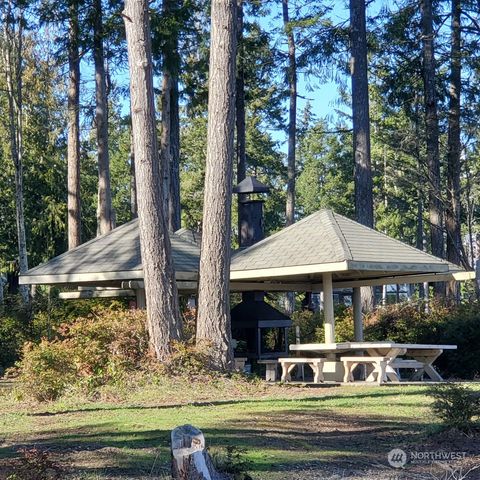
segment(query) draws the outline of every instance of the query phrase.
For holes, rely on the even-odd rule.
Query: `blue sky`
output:
[[[337,117],[337,110],[339,109],[348,113],[348,106],[343,104],[339,106],[340,97],[338,84],[334,81],[322,82],[314,78],[306,79],[301,73],[297,79],[298,83],[297,88],[298,95],[297,102],[297,116],[299,119],[308,102],[311,106],[313,114],[318,118],[327,118],[333,122]],[[281,7],[281,2],[279,1],[273,4],[270,15],[260,20],[262,27],[269,31],[280,28],[283,23]],[[334,24],[339,24],[349,19],[349,13],[348,4],[344,1],[332,0],[333,8],[329,14]],[[272,135],[275,140],[279,142],[282,151],[286,151],[287,145],[287,140],[285,132],[271,131]],[[287,49],[286,37],[283,37],[275,46],[283,49],[286,53]],[[293,18],[296,0],[290,0],[290,16]],[[288,100],[285,103],[285,115],[287,115],[288,109]],[[309,3],[302,0],[301,4]]]
[[[339,108],[337,104],[339,99],[338,86],[335,82],[331,81],[322,84],[317,79],[309,79],[309,85],[303,75],[299,75],[298,80],[298,88],[297,111],[299,118],[308,101],[311,105],[313,113],[319,118],[328,117],[333,120],[336,116],[335,110]],[[82,70],[83,96],[85,100],[90,98],[93,103],[94,81],[94,72],[89,58],[87,61],[82,63]],[[276,29],[282,26],[281,9],[281,3],[279,0],[277,9],[273,8],[271,14],[260,21],[262,27],[269,30]],[[332,14],[334,21],[340,22],[348,18],[349,13],[346,5],[342,2],[335,2],[335,6]],[[117,86],[121,87],[128,88],[128,69],[126,68],[115,72],[113,77]],[[276,131],[271,130],[274,140],[279,141],[279,145],[282,151],[286,151],[286,136],[284,132]],[[123,116],[129,114],[129,102],[127,97],[121,101],[122,111]],[[286,49],[286,39],[281,39],[277,46]],[[158,77],[154,79],[156,88],[159,88],[160,79]],[[289,102],[285,101],[285,115],[287,115]],[[340,110],[345,111],[348,106],[342,105]]]

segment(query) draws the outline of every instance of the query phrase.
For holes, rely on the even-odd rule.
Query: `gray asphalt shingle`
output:
[[[28,271],[27,275],[37,276],[42,275],[72,274],[133,271],[142,269],[138,223],[136,219],[116,228],[107,234],[85,243],[76,248],[56,257],[45,263]],[[176,271],[181,272],[197,272],[199,263],[199,247],[193,241],[189,241],[186,233],[183,229],[179,234],[171,235],[172,252]]]
[[[349,219],[330,210],[321,210],[313,214],[248,248],[235,254],[232,259],[231,271],[237,271],[324,264],[348,261],[380,264],[416,264],[447,265],[446,261],[428,254]]]

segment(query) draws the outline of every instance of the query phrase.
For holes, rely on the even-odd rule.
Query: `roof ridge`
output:
[[[337,213],[332,210],[328,210],[326,211],[329,216],[331,220],[331,224],[333,229],[337,235],[338,240],[339,239],[343,249],[343,252],[345,256],[345,260],[353,260],[353,256],[350,248],[343,232],[338,224],[336,217]]]
[[[371,231],[383,237],[400,245],[416,252],[416,253],[420,253],[432,258],[445,264],[449,263],[444,259],[419,249],[404,242],[398,239],[391,237],[384,233],[375,229],[362,224],[345,216],[339,214],[335,214],[349,222],[359,226],[364,229]]]
[[[182,227],[174,232],[169,232],[170,235],[170,239],[174,238],[177,240],[182,241],[200,248],[201,238],[201,233],[192,229],[186,227]],[[191,234],[192,239],[186,237],[184,234]],[[196,239],[197,235],[199,237],[198,242]]]

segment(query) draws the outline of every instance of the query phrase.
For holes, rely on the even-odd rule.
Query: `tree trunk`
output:
[[[447,204],[445,221],[447,234],[447,260],[457,265],[461,265],[461,249],[462,245],[461,232],[461,209],[460,194],[461,156],[460,119],[461,111],[460,107],[461,87],[461,0],[452,0],[452,19],[451,72],[449,98],[450,105],[449,112],[448,141],[447,170]],[[447,297],[457,303],[458,297],[458,284],[454,281],[447,283]]]
[[[287,189],[286,212],[286,226],[292,225],[295,220],[295,196],[296,142],[296,126],[297,80],[296,51],[295,40],[292,27],[289,18],[289,4],[288,0],[282,0],[283,18],[284,28],[287,36],[288,44],[288,72],[289,98],[288,144],[287,163]]]
[[[423,201],[421,189],[419,188],[417,191],[417,215],[416,238],[416,248],[422,251],[424,250],[424,233],[423,210]],[[425,291],[423,283],[419,283],[419,300],[425,299]]]
[[[237,0],[237,44],[236,97],[236,150],[237,184],[245,179],[247,167],[246,162],[246,129],[245,106],[245,71],[244,58],[245,52],[243,40],[244,17],[243,10],[243,0]],[[246,199],[247,195],[239,194],[237,199],[238,203],[238,222],[237,226],[238,230],[238,244],[241,245],[241,229],[242,219],[240,216],[240,203]]]
[[[69,40],[68,47],[69,69],[68,106],[68,117],[67,178],[68,198],[67,202],[68,216],[68,250],[75,248],[81,244],[81,209],[80,186],[80,144],[79,111],[80,79],[79,34],[78,1],[72,0],[69,7]]]
[[[130,160],[130,211],[132,219],[137,217],[138,213],[138,205],[136,185],[135,160],[133,136],[131,132]]]
[[[205,438],[202,432],[197,428],[191,425],[184,425],[171,431],[172,467],[172,478],[175,480],[227,480],[231,478],[229,475],[217,472],[213,464],[205,444]]]
[[[170,135],[171,161],[170,166],[170,182],[169,187],[170,191],[169,202],[169,227],[171,231],[176,231],[181,228],[181,212],[180,189],[180,126],[179,103],[179,75],[178,70],[172,72],[171,81],[171,94],[170,117],[171,120]],[[177,56],[178,54],[178,40],[177,42]]]
[[[423,184],[422,177],[419,175],[417,179],[417,217],[416,240],[416,248],[422,251],[426,251],[426,244],[424,222],[424,201],[422,185]],[[420,140],[421,136],[419,117],[419,111],[420,107],[419,103],[419,99],[417,95],[415,95],[414,108],[415,116],[414,114],[415,142],[415,157],[417,164],[417,168],[419,172],[423,171],[422,165]],[[425,303],[425,308],[428,309],[429,295],[428,282],[418,284],[419,292],[419,300],[423,300]]]
[[[475,288],[476,292],[477,300],[480,300],[480,234],[476,233],[475,244],[475,261],[473,262],[475,267],[476,280],[475,281]]]
[[[297,106],[297,78],[296,55],[296,47],[293,29],[290,23],[289,14],[289,0],[282,0],[282,8],[284,28],[287,36],[288,48],[288,69],[287,74],[289,90],[289,110],[288,133],[287,172],[287,187],[286,210],[286,227],[292,225],[295,221],[295,198],[296,164]],[[286,292],[284,300],[284,310],[290,316],[295,310],[295,297],[294,292]]]
[[[164,209],[164,213],[168,225],[169,199],[170,171],[171,158],[170,141],[170,131],[171,127],[170,118],[171,88],[171,82],[170,73],[164,64],[164,70],[162,80],[162,92],[160,100],[161,116],[160,150],[160,169],[163,187],[162,186],[163,196],[162,204]]]
[[[130,84],[132,124],[135,158],[140,239],[147,309],[148,328],[152,347],[158,359],[164,360],[170,352],[170,342],[180,338],[181,324],[178,302],[178,295],[167,224],[162,205],[162,186],[159,178],[160,170],[155,116],[150,23],[147,0],[126,0],[123,14],[125,22],[130,74]]]
[[[373,194],[370,145],[370,130],[367,61],[366,22],[365,0],[350,0],[351,39],[351,64],[352,100],[353,139],[354,161],[355,198],[356,217],[358,222],[371,228],[374,226],[373,209]]]
[[[440,258],[444,257],[442,224],[443,220],[443,211],[441,197],[440,161],[439,150],[439,128],[437,110],[437,99],[435,83],[435,63],[432,0],[421,0],[422,24],[423,58],[423,72],[425,104],[426,149],[427,153],[430,231],[431,247],[432,254]],[[444,283],[438,281],[435,285],[436,296],[445,296]]]
[[[236,83],[236,153],[237,175],[237,184],[246,178],[246,135],[245,112],[245,87],[244,56],[245,52],[243,42],[243,0],[237,0],[237,60]],[[242,196],[240,194],[238,198],[240,202]],[[240,227],[239,232],[240,235]]]
[[[197,344],[209,343],[216,367],[223,369],[233,367],[233,352],[231,342],[229,287],[231,240],[231,210],[233,171],[235,107],[236,11],[236,0],[213,0],[211,15],[211,38],[209,78],[208,125],[202,238],[199,280],[197,331]]]
[[[97,218],[97,235],[102,235],[108,232],[114,227],[112,207],[109,157],[108,142],[108,108],[103,43],[103,18],[102,0],[94,0],[93,19],[94,32],[93,45],[93,52],[95,72],[96,110],[95,117],[97,148],[98,168],[98,195]]]
[[[474,246],[474,232],[473,232],[475,220],[475,210],[476,204],[472,194],[472,189],[477,185],[474,179],[475,175],[471,172],[471,165],[467,164],[465,171],[466,182],[465,183],[465,199],[466,209],[467,225],[469,244],[469,268],[474,268],[475,263]]]
[[[350,0],[350,32],[351,54],[352,106],[353,138],[355,199],[356,221],[373,229],[374,224],[373,209],[373,187],[371,166],[370,139],[369,101],[368,90],[366,23],[366,8],[364,0]],[[362,308],[366,311],[371,311],[374,306],[374,292],[372,287],[361,287]]]
[[[170,231],[177,231],[181,225],[180,186],[180,171],[179,167],[180,157],[180,149],[179,102],[178,89],[180,61],[178,50],[178,32],[175,25],[168,37],[163,53],[163,71],[161,105],[162,112],[161,125],[160,151],[162,175],[164,186],[164,206]],[[178,0],[164,0],[162,8],[166,19],[173,17],[178,7]]]
[[[236,91],[236,149],[237,171],[237,184],[246,178],[246,135],[245,112],[245,85],[244,56],[245,52],[243,42],[243,28],[244,23],[243,14],[243,0],[237,0],[237,44],[238,48],[237,53]]]
[[[4,310],[4,292],[5,280],[2,274],[0,272],[0,314],[3,314]]]
[[[28,263],[24,211],[23,180],[23,121],[22,117],[23,101],[22,95],[23,83],[22,58],[23,42],[23,9],[16,9],[9,0],[7,7],[8,11],[4,25],[5,40],[3,50],[3,58],[5,66],[6,82],[8,100],[10,145],[11,156],[14,163],[16,218],[18,250],[19,254],[18,260],[19,274],[25,273],[28,269]],[[28,305],[30,301],[28,285],[19,285],[19,291],[24,305]]]

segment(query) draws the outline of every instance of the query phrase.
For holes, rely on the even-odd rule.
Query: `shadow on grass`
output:
[[[305,468],[317,462],[334,462],[344,465],[369,465],[386,459],[386,452],[399,445],[416,443],[425,434],[425,426],[414,421],[401,421],[384,418],[369,419],[351,415],[342,415],[329,411],[308,409],[302,410],[281,410],[257,412],[241,419],[224,421],[221,426],[216,428],[202,427],[201,422],[197,425],[204,432],[208,445],[215,448],[233,445],[246,450],[251,463],[250,472],[256,472],[280,470],[287,472]],[[59,457],[61,462],[79,466],[78,471],[116,476],[145,474],[155,462],[161,468],[167,468],[170,456],[169,452],[170,430],[162,429],[123,429],[121,423],[105,422],[96,424],[85,425],[79,428],[59,428],[42,435],[33,435],[26,441],[0,446],[0,458],[8,459],[15,457],[17,448],[34,446],[47,449]],[[218,402],[219,405],[232,402]]]
[[[375,399],[400,395],[398,391],[389,391],[380,387],[376,391],[365,393],[353,392],[349,393],[341,392],[336,395],[311,396],[300,398],[289,398],[287,394],[285,397],[260,399],[235,399],[212,401],[151,405],[144,406],[144,405],[127,404],[101,407],[91,407],[53,411],[33,412],[24,414],[27,416],[38,417],[56,416],[59,415],[86,412],[117,411],[128,410],[165,410],[186,407],[205,407],[248,404],[269,404],[287,401],[291,401],[296,403],[323,402],[334,400],[347,400],[366,399],[370,398]],[[413,396],[425,393],[423,389],[415,389],[401,392],[401,396]],[[313,406],[310,408],[319,408]]]

